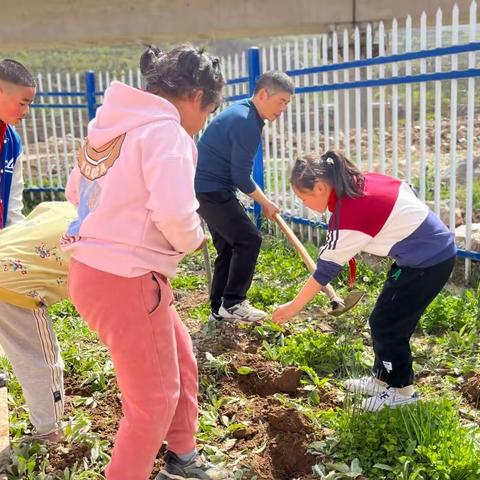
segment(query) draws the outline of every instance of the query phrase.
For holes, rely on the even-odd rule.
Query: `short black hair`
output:
[[[273,93],[286,92],[292,94],[294,94],[295,87],[293,82],[289,76],[283,72],[279,71],[267,71],[259,77],[256,83],[254,91],[254,95],[258,93],[260,89],[265,88],[269,93]]]
[[[225,82],[220,67],[220,60],[201,49],[188,44],[183,44],[165,52],[154,46],[148,46],[140,60],[140,69],[146,84],[146,90],[157,95],[165,94],[178,98],[191,96],[196,91],[203,91],[202,106],[204,108],[212,104],[218,107],[223,100],[222,92]]]
[[[27,87],[36,87],[36,83],[31,73],[20,63],[12,59],[7,58],[0,60],[0,80],[6,81],[15,85]]]

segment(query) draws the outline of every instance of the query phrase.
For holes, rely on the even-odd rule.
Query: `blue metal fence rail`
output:
[[[387,56],[376,57],[330,65],[326,65],[307,68],[286,70],[287,74],[292,77],[368,67],[450,55],[480,51],[480,42],[472,42],[466,44],[440,48],[429,49]],[[480,69],[474,68],[470,68],[463,70],[459,70],[382,78],[322,85],[312,85],[296,88],[294,92],[300,94],[305,93],[335,91],[405,84],[480,77]],[[102,96],[104,92],[97,91],[94,71],[87,71],[84,78],[85,84],[85,91],[60,92],[38,92],[37,97],[85,97],[85,104],[42,104],[36,103],[32,104],[32,108],[50,108],[87,109],[89,121],[94,118],[98,106],[97,97]],[[248,50],[248,76],[231,79],[227,80],[228,85],[248,84],[249,94],[233,95],[226,98],[228,102],[238,101],[250,97],[253,93],[256,80],[261,73],[260,53],[258,47],[253,47]],[[258,186],[264,190],[264,178],[263,149],[261,144],[256,154],[254,162],[253,177]],[[286,219],[294,223],[325,229],[326,224],[309,220],[295,215],[285,215]],[[459,249],[458,257],[480,261],[480,252]],[[25,190],[29,192],[63,192],[64,188],[44,187],[32,187]],[[256,202],[252,210],[257,226],[261,228],[261,207]]]

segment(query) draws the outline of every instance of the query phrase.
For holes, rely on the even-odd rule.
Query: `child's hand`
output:
[[[298,312],[296,308],[294,308],[293,302],[288,302],[282,305],[281,305],[275,309],[272,315],[272,321],[278,324],[282,324],[286,322],[296,315]]]

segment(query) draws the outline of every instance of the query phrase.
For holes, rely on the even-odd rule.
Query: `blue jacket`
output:
[[[198,142],[198,160],[195,179],[195,192],[235,191],[238,187],[244,194],[251,194],[257,187],[251,177],[255,155],[261,143],[261,137],[264,123],[251,100],[245,100],[234,104],[217,115],[208,126]]]
[[[3,218],[1,224],[2,229],[7,223],[7,219],[12,179],[15,165],[22,152],[21,141],[19,136],[14,127],[7,125],[5,136],[3,140],[3,148],[0,157],[0,200],[3,205]]]

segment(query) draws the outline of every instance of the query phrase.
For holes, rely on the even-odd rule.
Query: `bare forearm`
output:
[[[298,313],[311,301],[315,298],[315,296],[323,290],[323,286],[321,285],[311,276],[307,281],[299,292],[296,296],[292,301],[292,306]]]

